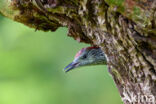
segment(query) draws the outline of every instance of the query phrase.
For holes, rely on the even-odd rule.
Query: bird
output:
[[[65,73],[66,72],[70,72],[69,71],[82,66],[86,66],[97,65],[106,65],[107,63],[106,57],[105,54],[100,47],[94,46],[89,46],[91,47],[82,48],[75,56],[74,60],[68,65],[64,68]]]

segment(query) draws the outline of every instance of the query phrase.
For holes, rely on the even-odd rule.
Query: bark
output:
[[[0,0],[0,13],[7,17],[11,19],[22,23],[30,27],[34,28],[38,30],[49,31],[55,31],[58,27],[63,26],[68,27],[68,36],[72,37],[79,42],[83,42],[101,47],[105,53],[107,58],[108,69],[112,76],[120,93],[122,99],[125,104],[155,104],[156,94],[156,0],[42,0],[45,2],[42,2],[39,0]]]

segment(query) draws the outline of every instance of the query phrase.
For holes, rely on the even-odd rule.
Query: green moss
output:
[[[112,72],[114,76],[115,75],[117,79],[121,82],[122,82],[122,78],[120,74],[117,70],[112,68]]]
[[[141,13],[141,11],[139,7],[134,7],[133,10],[133,15],[140,15]]]
[[[117,11],[119,11],[123,13],[125,10],[124,4],[125,0],[106,0],[107,4],[111,7],[113,7],[111,8],[117,7]]]
[[[111,5],[122,6],[124,1],[126,0],[106,0],[107,3]]]
[[[0,0],[0,13],[5,16],[9,18],[14,19],[14,16],[19,14],[19,11],[18,10],[14,10],[13,8],[14,6],[10,4],[12,3],[11,0]]]
[[[54,9],[48,8],[49,13],[50,12],[57,13],[64,13],[65,11],[66,10],[62,7],[58,7]]]

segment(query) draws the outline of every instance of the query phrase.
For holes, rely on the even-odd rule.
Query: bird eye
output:
[[[87,58],[87,55],[85,55],[81,58],[83,59]]]

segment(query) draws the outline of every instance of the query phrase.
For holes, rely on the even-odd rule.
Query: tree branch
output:
[[[74,0],[70,0],[66,1],[62,0],[43,0],[45,1],[37,0],[32,1],[30,0],[0,0],[0,12],[5,16],[14,20],[22,23],[30,27],[34,28],[38,30],[49,31],[47,30],[54,31],[59,27],[64,26],[68,27],[68,35],[72,37],[79,42],[83,42],[98,46],[102,48],[106,55],[108,63],[107,62],[109,71],[113,77],[124,103],[127,104],[135,104],[133,103],[142,104],[150,104],[144,97],[143,101],[138,100],[138,99],[134,101],[133,96],[137,97],[141,95],[144,96],[156,98],[156,48],[156,0],[143,0],[145,1],[137,0]]]

